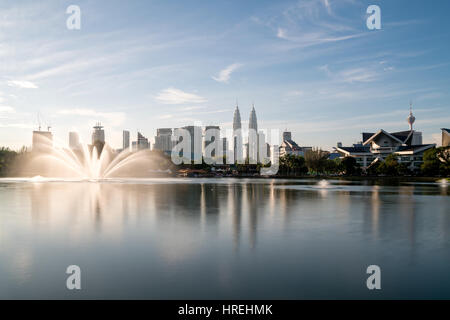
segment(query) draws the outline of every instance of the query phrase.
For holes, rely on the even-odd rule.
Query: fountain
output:
[[[328,188],[330,184],[329,183],[327,180],[323,179],[317,183],[317,186],[320,188]]]
[[[17,176],[26,177],[33,177],[37,181],[47,178],[72,178],[95,181],[105,179],[123,177],[151,177],[157,175],[159,176],[173,172],[173,165],[169,157],[165,156],[162,152],[154,151],[147,149],[134,152],[129,150],[125,150],[119,153],[115,151],[107,144],[101,146],[81,144],[75,149],[54,147],[50,140],[46,141],[47,137],[41,137],[42,141],[39,144],[39,148],[36,148],[31,152],[23,156],[16,169]]]

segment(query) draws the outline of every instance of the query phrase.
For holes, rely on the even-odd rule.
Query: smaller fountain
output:
[[[320,188],[327,188],[331,185],[330,184],[327,180],[323,179],[317,183],[317,186]]]

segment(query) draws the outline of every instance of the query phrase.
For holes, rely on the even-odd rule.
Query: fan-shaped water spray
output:
[[[149,149],[133,152],[126,150],[119,152],[114,151],[109,145],[105,144],[99,153],[97,146],[87,145],[81,145],[76,149],[61,148],[55,147],[50,143],[40,145],[40,148],[30,153],[22,163],[19,170],[21,176],[36,177],[34,176],[47,177],[78,178],[78,179],[95,180],[119,177],[148,177],[157,174],[170,173],[173,165],[168,157],[161,153],[156,151],[150,151]]]

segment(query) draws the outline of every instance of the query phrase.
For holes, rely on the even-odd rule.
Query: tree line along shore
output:
[[[379,161],[375,163],[366,170],[362,170],[359,165],[353,157],[338,158],[333,160],[329,159],[329,153],[319,149],[314,149],[305,153],[305,156],[287,155],[280,157],[278,172],[275,177],[312,177],[316,176],[331,177],[341,176],[354,177],[450,177],[450,147],[441,147],[428,150],[424,153],[423,162],[419,171],[410,171],[407,165],[399,162],[395,154],[391,154],[383,161]],[[201,164],[184,164],[170,168],[174,174],[182,172],[184,176],[259,176],[259,169],[263,166],[269,167],[270,163],[265,165],[259,164],[240,164],[219,166],[219,171],[216,166],[209,165],[204,162]],[[3,147],[0,150],[0,176],[3,177],[13,176],[17,173],[17,169],[22,161],[29,157],[30,152],[26,148],[16,151]]]

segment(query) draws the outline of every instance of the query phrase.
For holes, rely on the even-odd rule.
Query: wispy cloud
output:
[[[277,31],[277,37],[283,39],[288,39],[286,32],[286,30],[282,28],[279,27]]]
[[[34,83],[30,81],[18,80],[11,80],[9,81],[8,82],[8,86],[15,87],[30,89],[35,89],[39,87]]]
[[[371,34],[367,32],[361,32],[359,28],[354,28],[355,20],[347,19],[337,14],[333,7],[341,6],[341,3],[333,2],[329,0],[305,0],[299,1],[285,8],[282,13],[271,17],[265,22],[260,19],[253,19],[254,23],[262,24],[274,30],[277,38],[285,41],[288,43],[278,43],[279,49],[286,50],[309,47],[323,44],[343,41],[358,38]]]
[[[174,104],[197,103],[202,103],[207,101],[207,99],[198,95],[192,93],[188,93],[178,89],[174,88],[168,88],[161,91],[156,97],[157,100],[165,104]]]
[[[187,106],[189,107],[184,107],[178,109],[181,111],[190,111],[204,109],[207,107],[205,106]]]
[[[228,66],[224,69],[220,71],[218,77],[214,76],[211,78],[218,82],[227,83],[228,83],[229,79],[230,79],[231,75],[234,71],[242,66],[243,65],[239,63],[235,63]]]
[[[326,73],[329,77],[338,82],[354,83],[359,82],[371,82],[379,79],[380,75],[378,72],[371,68],[365,67],[358,67],[346,69],[335,72],[331,71],[328,65],[324,65],[319,67],[319,71],[320,70]]]

